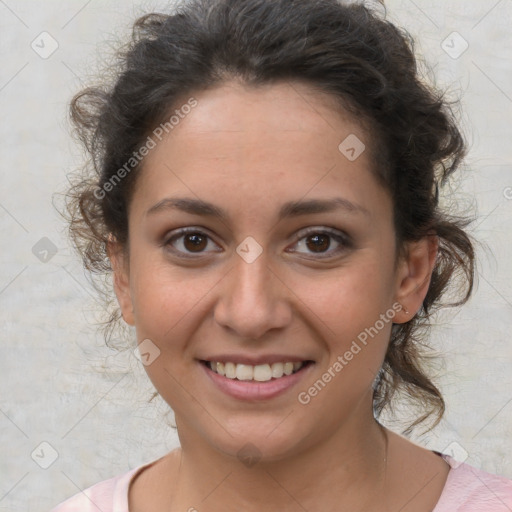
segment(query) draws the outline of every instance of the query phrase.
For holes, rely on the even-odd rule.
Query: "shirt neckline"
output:
[[[466,465],[462,462],[460,462],[448,455],[434,450],[430,450],[435,454],[441,457],[450,467],[444,486],[437,502],[432,512],[442,512],[442,507],[444,507],[448,494],[453,486],[453,481],[456,477],[455,470],[460,467]]]
[[[115,487],[114,496],[113,512],[131,512],[129,509],[129,494],[131,485],[137,476],[142,472],[163,459],[166,455],[139,466],[129,471],[118,480]],[[465,464],[457,461],[450,456],[434,450],[430,450],[435,454],[441,457],[450,467],[442,492],[432,512],[440,512],[448,493],[448,489],[452,487],[452,481],[454,477],[454,470]]]
[[[129,509],[129,494],[132,483],[138,475],[164,458],[167,455],[165,455],[157,459],[141,465],[131,470],[122,476],[116,483],[114,493],[114,500],[112,512],[131,512]]]

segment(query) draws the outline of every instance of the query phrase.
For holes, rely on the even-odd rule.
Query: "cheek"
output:
[[[185,316],[190,301],[187,296],[188,290],[177,281],[153,266],[148,266],[137,272],[132,292],[137,329],[151,333],[157,340],[161,340],[167,332],[171,331],[181,318]]]
[[[390,293],[390,285],[385,278],[385,269],[380,267],[377,260],[365,262],[355,262],[337,270],[331,270],[322,277],[317,277],[296,282],[296,289],[302,289],[300,295],[307,306],[328,326],[336,333],[356,329],[360,329],[374,323],[389,305]]]
[[[390,311],[390,285],[385,277],[386,271],[377,258],[365,259],[361,258],[358,262],[327,274],[324,279],[320,278],[302,281],[300,296],[310,312],[308,316],[312,318],[311,312],[315,313],[318,330],[323,333],[329,361],[323,361],[323,366],[331,367],[335,361],[341,362],[344,374],[351,374],[351,378],[356,378],[360,368],[366,368],[365,380],[372,379],[371,373],[375,374],[382,364],[390,335],[394,310]]]
[[[188,355],[189,340],[193,338],[197,324],[194,319],[201,307],[205,284],[199,277],[194,278],[184,272],[165,264],[139,260],[139,266],[134,265],[132,295],[134,299],[135,324],[138,342],[149,339],[156,347],[150,345],[155,355],[153,360],[145,366],[146,373],[164,400],[177,410],[185,409],[190,396],[185,390],[182,383],[187,382],[187,376],[194,361]]]
[[[326,408],[330,410],[328,424],[334,427],[351,413],[364,396],[371,400],[373,383],[384,361],[390,335],[394,310],[386,317],[389,310],[385,303],[383,291],[370,280],[366,283],[366,279],[356,279],[352,277],[344,282],[346,286],[328,291],[316,305],[320,320],[316,331],[321,332],[326,349],[317,372],[301,389],[298,398],[299,403],[307,406],[307,411],[324,417]],[[364,283],[368,285],[364,290],[356,287]]]
[[[180,268],[158,258],[150,259],[134,258],[131,290],[134,306],[135,323],[139,342],[143,339],[148,338],[154,341],[162,352],[175,353],[183,350],[199,323],[193,319],[205,314],[204,309],[207,305],[209,293],[213,291],[221,276],[216,272],[209,272],[191,268]]]

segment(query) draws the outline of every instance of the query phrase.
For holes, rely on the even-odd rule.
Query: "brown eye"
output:
[[[188,250],[192,252],[199,252],[203,250],[207,245],[207,237],[199,233],[192,233],[184,235],[184,247]]]
[[[197,229],[191,228],[185,228],[180,230],[166,240],[163,245],[174,253],[184,257],[194,257],[188,255],[196,254],[201,255],[210,252],[205,250],[209,245],[211,238],[209,235]],[[213,252],[219,252],[217,250]]]
[[[306,237],[306,244],[307,248],[314,252],[323,252],[328,249],[329,249],[330,245],[330,236],[323,234],[317,234]]]
[[[351,238],[342,232],[326,230],[321,230],[317,228],[311,228],[304,233],[302,237],[298,239],[296,245],[300,250],[294,249],[291,252],[306,254],[318,254],[317,259],[332,257],[352,247]],[[336,247],[330,251],[333,239],[335,242]],[[306,249],[305,252],[301,249]]]

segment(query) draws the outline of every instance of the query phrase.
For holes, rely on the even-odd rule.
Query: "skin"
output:
[[[371,173],[371,141],[359,123],[335,107],[332,98],[300,83],[281,83],[255,89],[233,82],[193,95],[199,103],[146,158],[129,209],[129,248],[110,245],[116,292],[125,322],[136,327],[138,343],[149,338],[161,352],[145,369],[158,392],[174,410],[181,447],[159,460],[135,478],[130,489],[130,511],[154,512],[167,510],[230,511],[259,511],[271,504],[273,510],[294,511],[377,510],[432,511],[441,494],[449,468],[440,457],[377,425],[372,414],[372,384],[384,358],[392,325],[390,320],[344,368],[305,406],[298,402],[298,392],[306,391],[350,348],[352,341],[398,301],[405,307],[391,321],[407,322],[421,306],[428,288],[437,250],[437,237],[428,237],[409,245],[408,255],[395,267],[395,241],[391,197]],[[298,384],[283,394],[263,402],[245,401],[229,397],[213,385],[198,360],[219,354],[292,354],[315,362]],[[366,209],[366,214],[342,210],[277,220],[278,209],[287,201],[342,197]],[[227,210],[228,220],[167,209],[151,214],[147,211],[165,197],[201,198]],[[349,161],[337,147],[351,133],[366,143],[366,150],[354,161]],[[330,238],[330,246],[316,250],[311,236],[330,228],[350,236],[348,245]],[[250,264],[235,251],[248,235],[254,238],[264,251]],[[198,253],[186,236],[168,241],[182,227],[192,227],[209,236]],[[247,442],[255,446],[261,459],[249,468],[236,455]],[[387,465],[384,461],[386,434],[388,438]],[[302,234],[307,227],[318,228],[313,233]]]

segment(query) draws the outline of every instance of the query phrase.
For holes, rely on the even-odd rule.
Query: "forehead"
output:
[[[232,125],[247,131],[256,131],[262,129],[279,132],[288,130],[297,131],[324,131],[329,128],[336,129],[330,123],[325,114],[333,110],[337,105],[335,98],[307,83],[296,81],[284,81],[271,84],[249,85],[233,80],[212,89],[200,92],[197,96],[201,109],[202,117],[195,116],[195,123],[183,123],[183,130],[201,128],[214,132],[218,127],[219,121],[225,124]],[[220,109],[223,113],[222,120],[214,116]],[[340,115],[349,120],[349,116],[343,116],[343,111],[338,109]]]
[[[243,133],[246,140],[252,134],[257,135],[259,140],[272,139],[276,136],[315,134],[324,137],[327,132],[332,136],[326,142],[330,144],[342,137],[355,132],[362,138],[368,139],[361,119],[357,120],[344,109],[335,97],[304,82],[283,82],[254,86],[250,86],[233,80],[220,86],[194,95],[198,104],[189,115],[185,116],[173,132],[176,136],[184,138],[188,135],[211,137],[229,133],[232,140],[239,133]],[[186,103],[186,97],[176,103],[175,108]]]
[[[144,178],[141,184],[146,200],[156,202],[175,192],[205,198],[217,196],[219,200],[247,210],[251,200],[269,205],[271,200],[281,202],[299,199],[307,195],[312,197],[340,195],[365,207],[379,200],[377,196],[384,192],[371,174],[369,151],[363,150],[359,157],[352,160],[339,147],[346,140],[355,141],[369,148],[370,142],[363,127],[337,105],[332,97],[301,83],[282,83],[249,88],[234,81],[213,89],[194,94],[197,104],[157,145],[146,158],[143,167]],[[177,103],[172,109],[179,109],[181,104]]]

